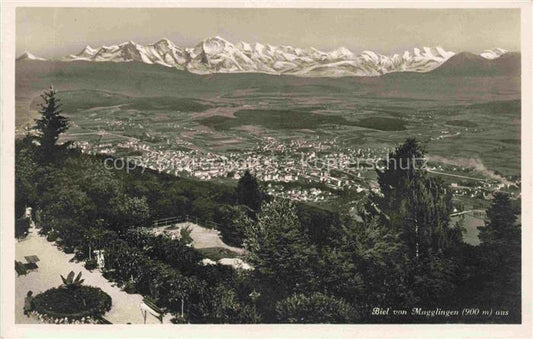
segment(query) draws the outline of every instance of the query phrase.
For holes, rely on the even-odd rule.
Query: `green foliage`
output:
[[[386,225],[391,233],[398,237],[405,257],[401,265],[406,272],[401,281],[407,285],[408,289],[400,293],[407,302],[423,304],[429,304],[450,302],[456,286],[456,276],[458,268],[456,254],[462,242],[461,228],[457,225],[452,228],[449,216],[453,210],[451,190],[439,179],[429,176],[423,167],[424,150],[415,139],[408,139],[384,160],[384,170],[377,170],[381,194],[373,194],[367,207],[366,223],[376,216],[382,225]]]
[[[225,287],[227,286],[219,285],[212,288],[206,289],[202,289],[201,298],[199,303],[195,303],[191,309],[191,314],[193,319],[201,323],[254,323],[254,312],[251,306],[243,304],[239,299],[235,290]],[[195,315],[203,315],[199,318],[195,319]]]
[[[68,129],[69,125],[68,119],[61,115],[61,111],[59,101],[56,97],[56,91],[51,85],[49,90],[44,92],[41,97],[45,103],[40,105],[40,110],[41,118],[35,120],[36,125],[35,125],[34,129],[37,133],[37,138],[40,144],[42,159],[46,162],[54,155],[56,148],[56,144],[59,138],[60,134],[64,132]]]
[[[63,283],[62,287],[69,289],[73,289],[81,287],[81,286],[85,279],[81,279],[82,272],[79,272],[77,276],[75,278],[75,274],[72,270],[67,276],[66,278],[61,275],[61,280],[62,278]]]
[[[193,242],[193,238],[191,236],[192,229],[188,226],[184,227],[183,226],[180,230],[180,242],[185,245],[191,244]]]
[[[521,297],[521,228],[517,221],[518,210],[511,202],[508,196],[503,193],[496,193],[491,205],[487,210],[488,223],[480,230],[481,250],[481,262],[482,268],[480,274],[481,285],[485,299],[483,302],[489,304],[505,305],[512,310],[511,318],[515,321],[520,321]]]
[[[47,316],[53,319],[59,319],[68,318],[69,321],[76,320],[87,317],[97,317],[101,316],[110,310],[112,302],[111,297],[99,288],[88,286],[81,286],[75,289],[53,288],[35,296],[35,310],[38,314]]]
[[[129,280],[125,282],[123,289],[126,293],[131,294],[136,293],[135,284],[132,280]]]
[[[332,294],[341,296],[357,307],[363,317],[369,317],[371,308],[381,305],[409,305],[412,301],[413,296],[408,282],[408,261],[404,245],[398,234],[378,222],[377,217],[365,223],[348,223],[342,228],[342,232],[331,248],[327,247],[323,249],[324,266],[321,279],[324,285]]]
[[[27,206],[35,206],[38,197],[38,193],[36,185],[38,174],[41,172],[38,164],[36,161],[36,147],[32,143],[32,139],[30,136],[26,136],[22,139],[15,140],[15,147],[16,151],[15,156],[15,216],[19,217],[23,215]]]
[[[95,259],[93,258],[87,260],[84,266],[87,270],[92,270],[97,268],[97,263]]]
[[[496,193],[491,205],[487,211],[487,216],[489,220],[486,226],[480,229],[480,235],[479,237],[483,245],[494,245],[502,242],[509,246],[512,245],[517,245],[516,241],[520,239],[520,228],[516,223],[518,211],[512,204],[508,196],[503,193]]]
[[[312,287],[316,284],[313,269],[318,258],[315,246],[310,242],[303,229],[298,218],[293,204],[289,200],[275,199],[271,202],[265,203],[262,207],[256,223],[249,219],[244,226],[246,234],[245,246],[249,253],[248,259],[255,268],[254,271],[259,277],[279,287],[279,294],[305,291]]]
[[[213,200],[207,197],[199,197],[192,202],[192,215],[201,216],[203,220],[213,220],[213,215],[215,208],[216,210],[216,205]]]
[[[197,250],[205,257],[210,259],[214,261],[217,261],[223,258],[236,258],[240,255],[226,248],[220,247],[211,247],[209,248],[202,248]]]
[[[19,261],[15,261],[15,270],[18,276],[22,275],[26,275],[28,273],[28,269],[26,267],[23,263]]]
[[[184,272],[190,272],[198,263],[202,259],[202,255],[194,248],[187,246],[187,243],[180,241],[176,241],[165,235],[154,235],[149,230],[139,229],[132,229],[124,233],[123,238],[131,245],[143,250],[145,254],[151,257],[162,261]]]
[[[461,229],[450,227],[450,215],[452,211],[451,190],[446,188],[442,181],[427,175],[426,171],[422,168],[423,164],[424,151],[415,139],[408,139],[405,143],[400,146],[385,159],[384,170],[377,170],[379,184],[381,191],[381,195],[374,195],[371,200],[373,204],[371,208],[377,211],[381,218],[381,222],[388,225],[395,231],[400,233],[407,246],[410,257],[426,256],[431,250],[445,250],[456,245],[461,239]]]
[[[315,323],[351,323],[358,320],[358,315],[354,308],[344,300],[322,294],[317,292],[309,296],[302,294],[294,294],[287,298],[278,302],[276,305],[277,321],[284,323],[305,323],[310,324]]]
[[[127,196],[120,200],[121,201],[116,201],[113,205],[116,209],[116,215],[117,219],[121,220],[121,224],[126,227],[145,226],[150,218],[150,210],[147,202],[146,197],[131,197]]]
[[[497,195],[488,213],[489,221],[481,231],[482,244],[477,248],[460,244],[460,230],[450,225],[448,214],[451,207],[449,191],[445,185],[416,169],[391,169],[378,172],[382,194],[370,197],[362,222],[321,209],[280,199],[262,203],[257,212],[245,204],[232,206],[236,201],[250,203],[249,195],[259,198],[259,184],[251,175],[238,188],[160,174],[149,170],[127,174],[117,171],[105,170],[100,158],[63,150],[58,161],[41,167],[35,165],[37,147],[30,142],[17,142],[17,204],[21,211],[26,204],[41,210],[42,232],[62,248],[75,250],[77,260],[87,259],[89,248],[105,250],[106,277],[127,289],[151,298],[160,307],[173,314],[180,314],[183,300],[185,316],[180,321],[198,323],[328,322],[388,321],[369,316],[371,307],[416,305],[423,306],[507,305],[514,312],[513,322],[520,307],[520,228],[516,223],[517,211],[510,200]],[[216,223],[224,238],[229,244],[242,245],[242,239],[250,255],[244,260],[254,266],[254,271],[239,271],[223,265],[203,266],[198,263],[205,257],[231,257],[230,253],[215,249],[198,250],[187,246],[190,235],[183,231],[182,240],[174,240],[166,236],[158,236],[135,226],[148,224],[151,218],[200,214],[204,208],[204,218]],[[423,153],[416,141],[410,139],[388,158],[409,158]],[[62,278],[76,285],[73,274]]]
[[[245,205],[230,206],[228,205],[221,205],[215,210],[214,219],[217,224],[217,228],[221,233],[223,241],[229,245],[238,247],[242,247],[243,240],[245,236],[244,230],[241,226],[242,224],[241,220],[249,216],[253,216],[255,212]]]
[[[236,190],[237,196],[237,200],[238,204],[246,205],[250,208],[255,211],[259,211],[259,210],[264,199],[264,194],[261,190],[258,183],[256,178],[247,170],[244,174],[239,180]]]
[[[28,218],[19,218],[15,220],[15,237],[18,239],[26,237],[28,233],[30,226],[30,219]]]
[[[56,241],[58,237],[58,236],[57,232],[53,231],[52,231],[50,232],[49,232],[46,239],[50,242]]]
[[[308,205],[304,203],[296,203],[295,206],[298,217],[311,242],[319,248],[331,242],[332,239],[336,239],[339,235],[340,229],[339,225],[343,224],[339,215],[340,214],[324,209]]]

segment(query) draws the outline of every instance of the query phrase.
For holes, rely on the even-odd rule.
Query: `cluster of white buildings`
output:
[[[332,198],[331,190],[355,189],[359,192],[369,189],[363,178],[363,173],[371,169],[366,159],[373,159],[378,157],[374,150],[345,148],[341,151],[336,151],[337,147],[334,141],[313,141],[298,139],[282,142],[267,136],[253,151],[239,152],[229,152],[222,154],[192,150],[173,150],[160,145],[156,147],[131,139],[115,144],[106,144],[92,145],[87,142],[77,142],[76,146],[84,152],[106,154],[117,156],[129,154],[133,151],[139,155],[125,158],[136,165],[179,176],[183,175],[192,176],[202,180],[209,180],[217,178],[232,178],[238,180],[247,170],[254,174],[260,181],[270,185],[269,189],[273,195],[281,195],[295,200],[320,201]],[[314,182],[318,187],[307,189],[284,189],[282,183],[304,182],[310,188]]]
[[[277,196],[290,199],[292,200],[303,201],[319,202],[326,201],[330,199],[334,196],[330,191],[322,190],[318,188],[299,188],[285,189],[280,185],[276,185],[269,182],[266,189],[266,193],[272,196]]]
[[[202,180],[210,180],[218,178],[231,178],[237,180],[248,170],[267,186],[267,194],[289,198],[293,200],[320,202],[332,198],[335,190],[351,189],[360,192],[375,189],[365,177],[365,172],[375,170],[377,159],[382,159],[390,150],[382,149],[339,147],[334,140],[320,140],[294,139],[283,142],[271,137],[265,137],[254,150],[242,152],[229,152],[222,154],[192,150],[173,150],[163,145],[153,146],[140,142],[136,139],[129,139],[116,144],[110,143],[93,145],[85,141],[74,144],[84,152],[94,154],[108,154],[116,157],[133,152],[138,156],[128,157],[128,161],[135,161],[136,165],[179,176],[192,176]],[[506,187],[484,179],[474,186],[465,187],[455,183],[451,185],[455,195],[487,199],[490,193]],[[445,170],[439,165],[427,168],[431,171],[449,172],[457,172],[458,168],[447,165]],[[301,188],[286,188],[286,183],[302,183]],[[513,183],[517,188],[520,183]]]

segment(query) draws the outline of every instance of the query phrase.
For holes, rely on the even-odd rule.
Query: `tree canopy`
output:
[[[44,102],[40,104],[40,111],[41,117],[35,120],[35,124],[34,129],[37,134],[37,140],[39,141],[41,148],[42,159],[49,160],[54,155],[60,134],[66,131],[69,127],[69,122],[67,118],[61,115],[62,112],[59,100],[56,96],[56,91],[51,84],[50,88],[41,95]]]

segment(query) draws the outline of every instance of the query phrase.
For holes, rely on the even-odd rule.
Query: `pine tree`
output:
[[[424,153],[422,148],[415,139],[407,139],[405,143],[400,146],[385,159],[385,170],[377,170],[381,193],[371,196],[369,209],[374,209],[374,214],[380,215],[382,223],[389,225],[391,229],[400,233],[410,252],[410,257],[417,257],[427,254],[431,250],[437,251],[446,249],[456,244],[461,238],[461,231],[455,227],[450,227],[450,215],[453,209],[451,192],[439,179],[428,176],[427,172],[422,168]]]
[[[237,195],[237,204],[245,205],[257,212],[260,208],[262,202],[264,198],[264,195],[259,186],[257,179],[247,170],[246,170],[243,176],[239,179],[236,191]]]
[[[462,230],[456,224],[453,228],[450,224],[450,215],[453,209],[451,192],[439,178],[431,177],[422,166],[424,153],[422,147],[413,139],[408,139],[405,143],[392,152],[385,161],[385,170],[377,170],[381,193],[372,195],[368,207],[371,212],[370,217],[378,217],[381,223],[387,226],[390,231],[397,234],[403,244],[406,251],[406,264],[407,274],[406,283],[410,290],[407,294],[412,294],[412,300],[422,304],[430,305],[436,301],[438,296],[443,296],[443,302],[450,302],[446,297],[452,295],[455,288],[455,278],[457,269],[455,253],[462,241]]]
[[[488,222],[485,227],[480,228],[480,246],[482,267],[480,272],[482,279],[484,302],[490,305],[496,305],[509,308],[511,312],[510,317],[514,321],[520,321],[521,299],[521,226],[516,222],[519,211],[513,205],[507,194],[499,192],[494,195],[492,204],[487,210]]]
[[[423,165],[424,151],[423,147],[413,138],[407,138],[403,144],[396,148],[394,152],[389,153],[386,159],[384,159],[384,171],[377,170],[378,180],[382,194],[386,196],[394,191],[406,187],[406,182],[404,181],[411,179]]]
[[[65,132],[69,128],[69,123],[67,118],[61,115],[62,112],[60,108],[61,106],[59,100],[56,96],[56,91],[51,84],[49,91],[45,91],[41,96],[45,103],[40,104],[40,110],[41,118],[35,120],[36,124],[33,129],[37,132],[37,139],[40,144],[42,158],[46,160],[50,160],[57,149],[57,142],[61,133]]]
[[[516,236],[520,233],[519,225],[516,225],[517,213],[516,209],[512,205],[508,195],[500,192],[495,194],[491,205],[487,211],[487,216],[489,221],[486,227],[481,228],[479,237],[482,243],[486,245],[492,245],[501,242],[513,242],[520,238]]]

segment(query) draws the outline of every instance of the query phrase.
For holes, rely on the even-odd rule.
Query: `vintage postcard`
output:
[[[531,154],[531,14],[528,2],[502,3],[349,3],[275,3],[268,7],[255,2],[229,3],[168,3],[158,6],[147,3],[7,3],[3,14],[2,87],[2,241],[3,323],[6,337],[48,335],[97,336],[113,334],[128,336],[330,337],[334,335],[395,337],[439,331],[445,337],[529,337],[531,333],[531,215],[525,207],[531,200],[531,173],[523,164]]]

